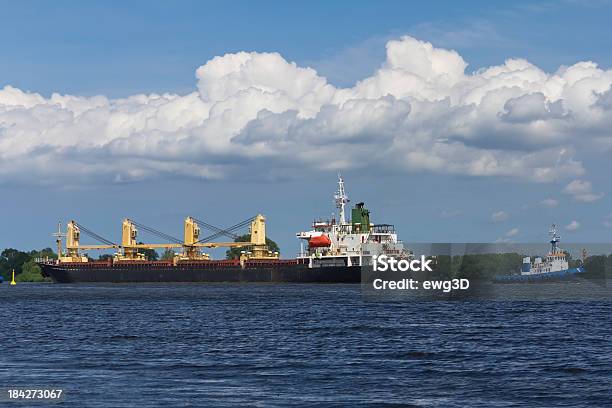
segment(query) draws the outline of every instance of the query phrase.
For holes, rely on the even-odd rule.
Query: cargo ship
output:
[[[520,274],[508,275],[499,275],[494,278],[494,283],[523,283],[572,280],[585,274],[585,269],[583,265],[577,266],[570,269],[566,251],[565,253],[558,245],[560,238],[557,232],[556,226],[554,223],[549,232],[551,238],[550,242],[551,246],[551,250],[545,258],[537,257],[532,261],[532,257],[527,257],[523,258]],[[583,251],[583,264],[587,252]]]
[[[343,283],[360,283],[362,268],[371,265],[372,257],[384,254],[398,258],[409,256],[391,224],[374,224],[370,222],[370,212],[361,201],[351,209],[351,219],[347,219],[345,209],[349,201],[342,176],[338,176],[338,188],[334,197],[339,218],[314,220],[311,230],[296,233],[302,244],[299,255],[292,259],[281,259],[278,252],[271,251],[266,244],[266,218],[261,214],[226,229],[215,227],[193,217],[186,217],[184,224],[184,239],[180,240],[129,219],[123,220],[121,244],[115,244],[74,221],[68,222],[65,234],[60,227],[55,234],[59,259],[37,259],[43,275],[58,283],[80,283],[233,282]],[[215,260],[201,250],[218,247],[241,248],[239,259]],[[250,242],[211,242],[221,236],[237,237],[231,232],[250,223]],[[171,249],[181,249],[171,259],[156,261],[146,260],[142,250]],[[174,242],[162,244],[144,244],[137,241],[139,228]],[[117,253],[102,260],[93,260],[81,251],[117,249]],[[103,243],[100,245],[84,245],[80,243],[81,231]],[[204,225],[215,232],[210,236],[201,238],[200,225]],[[62,242],[65,237],[65,249]]]

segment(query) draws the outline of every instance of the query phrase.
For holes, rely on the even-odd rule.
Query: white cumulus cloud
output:
[[[508,231],[501,237],[498,238],[494,241],[497,243],[511,243],[513,242],[512,238],[517,236],[520,232],[520,228],[513,228]]]
[[[600,199],[604,196],[604,193],[594,193],[591,182],[587,181],[579,180],[575,180],[571,182],[564,188],[563,192],[572,196],[576,201],[585,202],[587,203],[596,201]]]
[[[283,170],[301,175],[306,170],[341,170],[351,168],[376,168],[398,172],[426,172],[472,176],[500,176],[542,182],[580,178],[585,174],[577,147],[592,146],[601,154],[612,151],[611,70],[600,69],[593,61],[580,62],[549,73],[523,59],[509,59],[502,64],[467,73],[467,62],[456,51],[438,48],[425,41],[404,37],[386,43],[386,58],[377,71],[348,88],[334,87],[314,70],[288,61],[277,53],[241,52],[215,57],[197,69],[195,91],[186,95],[162,94],[137,95],[116,99],[55,94],[46,97],[7,85],[0,90],[0,182],[23,181],[46,183],[69,180],[75,184],[94,179],[115,182],[129,182],[158,177],[228,178],[247,175],[259,177]],[[572,195],[579,201],[594,201],[601,195],[590,191]]]
[[[508,219],[509,218],[509,214],[506,212],[502,210],[494,212],[491,216],[491,220],[494,222],[502,222]]]
[[[574,231],[580,228],[580,224],[578,221],[574,220],[569,223],[569,224],[565,226],[565,229],[569,231]]]
[[[519,234],[520,230],[517,228],[513,228],[506,233],[506,237],[513,237]]]

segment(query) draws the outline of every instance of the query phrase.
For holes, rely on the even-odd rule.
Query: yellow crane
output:
[[[250,221],[250,232],[251,240],[246,242],[213,242],[195,243],[194,245],[208,248],[227,247],[234,247],[238,248],[245,247],[250,247],[250,251],[246,251],[241,254],[241,261],[248,259],[279,259],[279,253],[270,251],[266,243],[266,238],[265,217],[259,214]]]
[[[121,246],[123,252],[116,255],[117,260],[146,260],[145,255],[137,250],[140,249],[162,249],[179,248],[183,247],[183,244],[177,242],[173,243],[157,244],[150,244],[138,243],[136,238],[138,234],[137,225],[134,221],[127,218],[123,220],[122,227],[122,235]]]
[[[88,257],[79,253],[80,250],[91,250],[118,249],[114,259],[121,261],[145,260],[145,255],[138,249],[165,249],[182,248],[182,253],[175,255],[175,261],[182,260],[207,260],[211,257],[200,250],[204,248],[233,247],[242,248],[250,248],[250,251],[244,251],[240,260],[251,259],[278,259],[279,255],[268,250],[265,233],[265,217],[259,213],[258,215],[225,230],[206,224],[217,232],[210,237],[200,238],[200,228],[197,221],[194,217],[186,217],[184,224],[184,237],[182,241],[154,229],[138,223],[127,218],[123,220],[122,227],[121,244],[115,244],[72,220],[67,225],[66,234],[62,234],[61,229],[55,234],[58,247],[58,257],[60,262],[88,262]],[[251,240],[246,242],[210,242],[210,239],[223,235],[234,236],[231,231],[250,223]],[[173,242],[169,243],[137,243],[138,227]],[[80,236],[82,230],[92,237],[104,243],[99,245],[84,245],[80,243]],[[62,239],[65,235],[66,239],[66,251],[62,251]]]
[[[67,223],[66,235],[65,233],[66,241],[66,250],[64,254],[61,248],[61,239],[63,235],[60,230],[54,235],[57,237],[58,249],[58,257],[60,262],[87,262],[88,260],[87,256],[83,256],[79,254],[79,250],[119,249],[119,246],[98,236],[102,241],[106,241],[107,243],[103,245],[84,245],[80,244],[80,236],[82,227],[85,231],[90,232],[86,227],[81,226],[73,220],[72,220]]]

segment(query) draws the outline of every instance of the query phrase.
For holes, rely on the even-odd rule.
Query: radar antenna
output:
[[[345,205],[350,201],[347,196],[345,191],[343,177],[338,173],[338,190],[334,196],[335,203],[339,211],[340,223],[341,225],[346,224],[345,209]]]

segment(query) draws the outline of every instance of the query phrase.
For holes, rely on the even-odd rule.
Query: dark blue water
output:
[[[58,406],[80,407],[177,406],[285,406],[289,405],[358,406],[383,405],[459,407],[612,406],[612,302],[365,302],[358,286],[326,285],[242,285],[110,286],[20,285],[13,287],[0,285],[0,389],[11,387],[63,388],[66,397]],[[45,406],[49,403],[3,402],[8,406]]]

